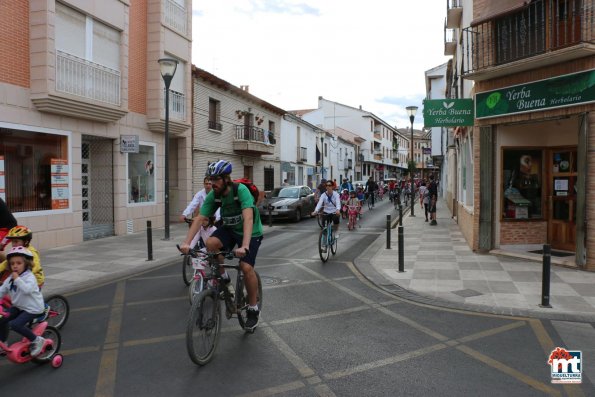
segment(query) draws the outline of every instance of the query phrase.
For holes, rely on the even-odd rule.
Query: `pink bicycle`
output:
[[[19,340],[9,345],[0,341],[0,353],[3,353],[12,363],[21,364],[31,361],[40,364],[50,362],[53,368],[59,368],[63,362],[63,356],[58,354],[61,344],[61,336],[59,330],[55,327],[48,325],[48,322],[44,320],[45,314],[32,321],[32,331],[37,336],[41,336],[46,339],[42,348],[40,354],[34,357],[29,354],[30,341],[24,337]],[[8,316],[9,313],[0,306],[0,316]]]
[[[357,224],[357,220],[360,212],[360,207],[356,205],[355,206],[351,205],[349,205],[347,210],[349,219],[348,224],[348,229],[351,230],[355,229],[355,228]],[[358,225],[360,228],[361,226]]]

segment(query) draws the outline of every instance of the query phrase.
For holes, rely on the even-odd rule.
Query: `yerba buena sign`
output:
[[[475,97],[475,114],[478,119],[530,112],[548,109],[566,107],[595,101],[595,70],[589,70],[525,84],[512,86],[485,92],[477,93]]]
[[[425,127],[447,127],[470,126],[474,124],[473,99],[441,99],[439,100],[424,100],[423,104],[424,106],[423,114]]]

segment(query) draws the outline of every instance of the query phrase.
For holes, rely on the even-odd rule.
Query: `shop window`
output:
[[[139,146],[139,153],[128,153],[128,203],[155,203],[155,147],[141,144]]]
[[[8,128],[0,128],[0,171],[4,171],[4,177],[0,177],[0,195],[6,202],[12,212],[29,212],[68,208],[69,204],[68,137],[56,134],[17,130]],[[58,172],[51,170],[59,168]]]
[[[541,150],[511,149],[505,149],[503,152],[503,170],[502,175],[503,197],[504,201],[503,206],[503,218],[508,219],[540,219],[543,217],[542,206],[542,158],[543,154]]]

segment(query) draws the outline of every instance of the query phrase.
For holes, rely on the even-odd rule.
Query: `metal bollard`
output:
[[[399,272],[404,272],[404,235],[403,226],[399,226],[398,229],[398,264]]]
[[[272,227],[272,205],[269,205],[268,208],[268,226],[271,227]]]
[[[147,243],[148,257],[147,261],[152,261],[153,259],[152,237],[152,230],[151,221],[147,219]]]
[[[403,209],[402,205],[399,205],[399,226],[400,226],[404,225],[402,224],[403,216]]]
[[[387,228],[386,237],[386,249],[391,249],[391,216],[390,214],[386,216],[386,230]]]
[[[545,244],[543,247],[542,286],[541,307],[548,308],[552,307],[549,302],[550,294],[550,281],[551,259],[551,247],[549,244]]]

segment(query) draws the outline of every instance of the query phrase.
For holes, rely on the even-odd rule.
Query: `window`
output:
[[[222,126],[220,122],[220,101],[216,100],[212,98],[209,98],[209,113],[208,128],[213,130],[222,131]]]
[[[58,164],[68,164],[68,137],[64,135],[19,130],[7,128],[0,128],[0,170],[4,170],[4,180],[0,179],[0,194],[5,200],[12,212],[26,212],[68,208],[68,202],[70,198],[68,184],[69,178],[67,168],[64,174],[60,176],[52,175],[52,167]]]
[[[503,195],[503,218],[508,219],[539,219],[543,217],[542,208],[542,150],[518,149],[504,149],[502,153],[503,165],[502,177]]]
[[[155,203],[155,145],[139,144],[139,153],[128,153],[127,168],[128,166],[128,203]]]
[[[169,92],[169,107],[170,117],[180,120],[185,120],[185,104],[186,106],[185,93],[186,63],[179,59],[168,54],[165,54],[166,57],[178,60],[178,64],[174,75],[170,83]],[[165,84],[162,79],[162,83],[165,91]]]

